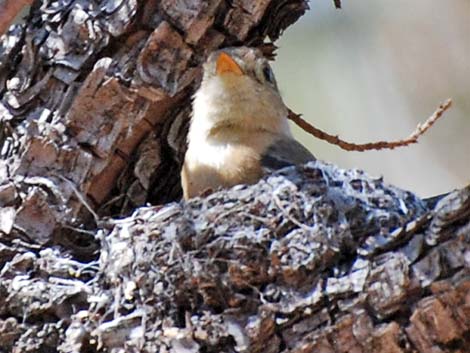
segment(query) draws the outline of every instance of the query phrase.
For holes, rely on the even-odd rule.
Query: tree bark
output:
[[[1,350],[19,352],[53,351],[70,352],[121,351],[283,352],[465,352],[470,342],[469,266],[470,188],[456,191],[434,205],[354,170],[346,172],[321,162],[283,170],[250,187],[240,186],[185,203],[172,203],[180,198],[179,171],[184,152],[191,97],[201,77],[201,64],[209,53],[218,47],[243,44],[263,47],[268,54],[273,50],[263,40],[276,38],[308,8],[304,0],[116,1],[67,0],[34,2],[25,24],[12,26],[0,43],[0,331]]]

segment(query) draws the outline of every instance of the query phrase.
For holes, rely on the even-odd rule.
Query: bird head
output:
[[[244,80],[253,81],[257,82],[264,89],[270,88],[277,93],[278,91],[277,84],[272,70],[267,59],[263,55],[261,51],[255,48],[245,47],[234,47],[232,48],[227,48],[213,52],[208,58],[204,66],[204,80],[209,80],[215,76],[227,82],[235,81],[239,83]]]
[[[202,82],[194,97],[192,127],[197,124],[202,128],[207,128],[212,132],[222,129],[248,129],[262,130],[278,134],[291,135],[287,122],[287,109],[281,98],[273,72],[267,60],[258,49],[246,47],[234,47],[216,51],[211,54],[204,65],[204,70]]]

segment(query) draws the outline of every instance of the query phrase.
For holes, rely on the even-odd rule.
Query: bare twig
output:
[[[93,217],[96,224],[99,225],[100,223],[100,218],[97,213],[93,210],[93,208],[78,189],[77,188],[73,182],[67,178],[66,178],[59,174],[56,174],[57,177],[66,182],[67,182],[75,194],[76,196],[82,204],[89,212]]]
[[[440,105],[438,109],[422,124],[418,124],[417,128],[406,138],[396,141],[382,141],[360,144],[353,143],[342,140],[336,135],[331,135],[315,127],[302,118],[301,116],[290,111],[288,118],[294,122],[305,131],[313,136],[332,144],[336,145],[341,148],[348,151],[357,151],[361,152],[371,150],[392,149],[407,146],[418,142],[418,138],[422,135],[442,116],[445,111],[449,109],[452,104],[452,100],[448,99],[444,104]]]
[[[27,5],[31,5],[34,0],[5,0],[2,2],[0,2],[0,35],[4,34],[9,27],[13,20],[23,8]]]
[[[292,216],[290,214],[288,210],[283,207],[281,200],[276,192],[274,191],[272,195],[275,203],[285,217],[298,227],[308,231],[312,231],[314,229],[313,228],[301,222]]]

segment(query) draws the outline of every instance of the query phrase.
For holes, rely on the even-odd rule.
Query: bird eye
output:
[[[269,66],[265,66],[263,69],[263,74],[266,81],[270,83],[274,83],[274,75],[270,67]]]

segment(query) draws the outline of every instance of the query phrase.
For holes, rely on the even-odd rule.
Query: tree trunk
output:
[[[12,26],[0,43],[0,271],[0,341],[3,351],[120,352],[236,352],[466,352],[470,343],[469,267],[470,187],[450,194],[435,205],[355,171],[344,171],[320,162],[283,170],[250,187],[240,186],[185,203],[171,203],[163,206],[141,207],[178,201],[181,194],[179,174],[190,110],[190,98],[201,77],[201,64],[211,51],[222,46],[239,45],[262,46],[267,53],[273,49],[263,41],[276,38],[308,8],[304,0],[117,1],[47,0],[34,2],[25,24]]]

